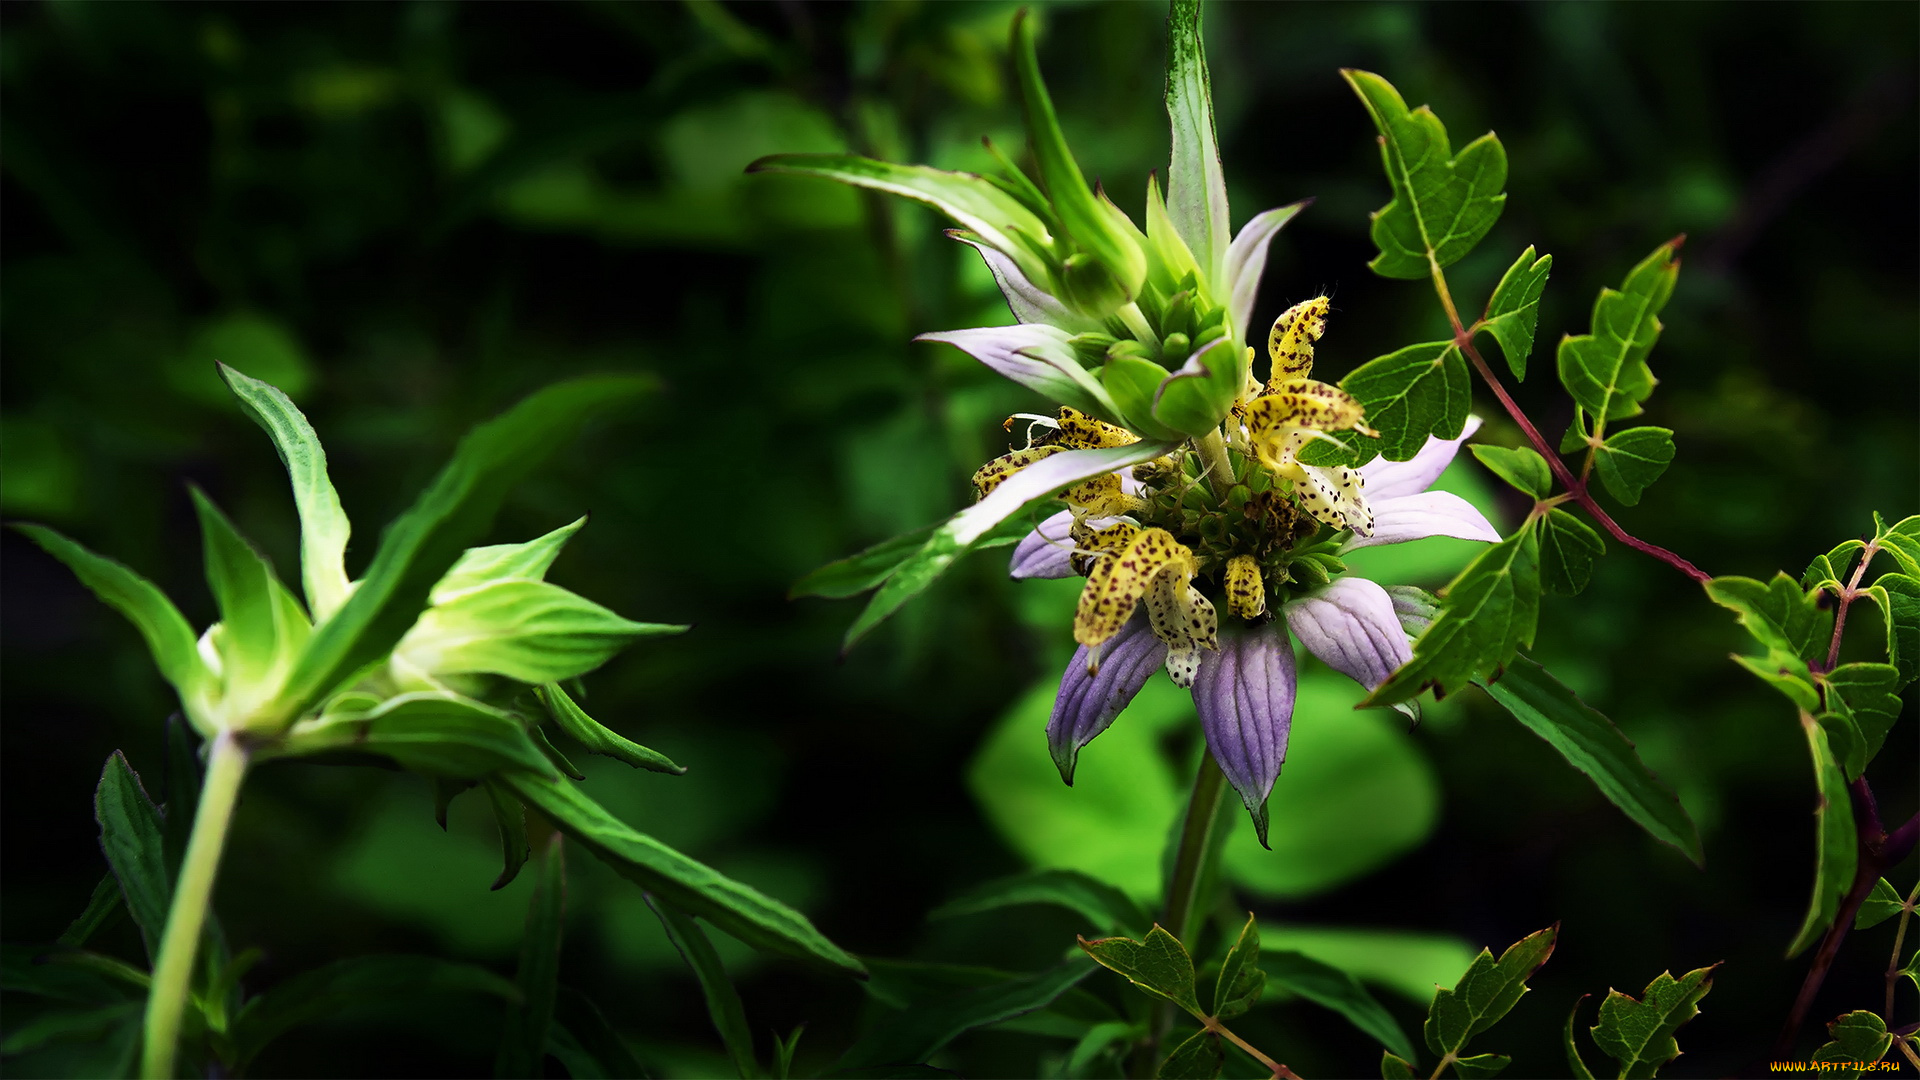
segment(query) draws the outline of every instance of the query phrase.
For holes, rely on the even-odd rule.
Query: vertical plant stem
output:
[[[1205,752],[1193,785],[1169,884],[1166,907],[1161,925],[1191,951],[1193,926],[1196,920],[1198,898],[1209,877],[1221,831],[1215,826],[1226,785],[1225,778],[1209,749]],[[1136,1076],[1153,1076],[1158,1065],[1160,1048],[1173,1023],[1177,1007],[1170,1002],[1161,1002],[1153,1011],[1147,1040],[1138,1049],[1129,1074]]]
[[[1899,917],[1892,954],[1885,976],[1885,998],[1882,1016],[1891,1021],[1896,986],[1901,973],[1900,957],[1906,934],[1909,917],[1912,913],[1916,898],[1920,896],[1920,883],[1909,893]]]
[[[212,741],[207,770],[189,842],[172,897],[168,918],[155,965],[145,1016],[141,1074],[149,1080],[167,1080],[172,1077],[180,1027],[189,996],[196,955],[210,906],[215,879],[238,794],[249,763],[249,750],[233,733],[223,732]]]
[[[1191,444],[1199,455],[1206,470],[1209,483],[1216,496],[1223,500],[1230,489],[1237,480],[1220,430],[1216,428],[1204,436],[1191,440]]]

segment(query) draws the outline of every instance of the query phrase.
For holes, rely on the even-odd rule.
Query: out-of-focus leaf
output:
[[[1590,995],[1582,994],[1576,1001],[1568,1016],[1563,1033],[1563,1045],[1567,1058],[1570,1071],[1575,1080],[1596,1080],[1594,1075],[1579,1051],[1575,1038],[1575,1028],[1579,1010]]]
[[[646,1072],[621,1037],[611,1026],[598,1006],[588,997],[576,989],[562,985],[558,990],[554,1023],[550,1028],[550,1052],[552,1032],[563,1030],[572,1037],[582,1053],[587,1054],[605,1077],[612,1078],[642,1077]]]
[[[1540,596],[1539,540],[1534,528],[1524,528],[1487,549],[1442,592],[1443,606],[1436,620],[1416,642],[1412,659],[1381,684],[1362,704],[1368,706],[1390,705],[1413,698],[1429,686],[1435,687],[1437,695],[1451,693],[1468,682],[1512,660],[1522,646],[1531,646],[1536,628]]]
[[[1865,1065],[1881,1061],[1892,1047],[1894,1038],[1879,1015],[1867,1010],[1856,1010],[1842,1015],[1827,1024],[1831,1040],[1814,1051],[1809,1060],[1831,1066],[1820,1070],[1821,1075],[1837,1076],[1849,1080],[1859,1080],[1866,1072]]]
[[[646,896],[646,902],[663,924],[669,938],[701,985],[710,1017],[740,1077],[749,1080],[761,1074],[754,1053],[752,1036],[741,1000],[713,946],[693,918],[652,896]]]
[[[586,420],[608,409],[628,403],[655,385],[650,379],[632,376],[575,378],[540,390],[497,418],[475,427],[461,442],[449,463],[413,505],[385,531],[367,572],[345,604],[316,630],[280,698],[285,716],[298,715],[349,676],[386,655],[415,622],[434,585],[487,528],[506,493]]]
[[[839,599],[856,595],[881,584],[904,562],[923,546],[938,524],[926,526],[881,542],[852,556],[825,565],[811,572],[793,585],[788,592],[789,599],[811,596]]]
[[[0,1041],[0,1054],[12,1056],[26,1053],[58,1040],[99,1040],[115,1029],[130,1023],[136,1026],[144,1006],[138,1002],[124,1002],[115,1004],[75,1010],[62,1009],[43,1013],[23,1025],[11,1029]]]
[[[1511,1058],[1505,1055],[1491,1053],[1457,1059],[1452,1063],[1457,1075],[1466,1080],[1480,1080],[1498,1075],[1511,1062]]]
[[[1652,1078],[1658,1069],[1681,1053],[1673,1033],[1699,1012],[1697,1004],[1711,989],[1714,966],[1693,970],[1677,980],[1665,971],[1646,987],[1640,1000],[1612,989],[1600,1005],[1598,1022],[1591,1030],[1596,1046],[1620,1063],[1622,1080]]]
[[[1160,1065],[1157,1074],[1160,1080],[1211,1080],[1220,1075],[1224,1062],[1224,1051],[1218,1036],[1209,1030],[1201,1029],[1179,1044]]]
[[[1879,547],[1893,555],[1905,574],[1920,577],[1920,515],[1912,515],[1902,519],[1890,526],[1886,525],[1881,516],[1876,512],[1874,516],[1875,526],[1875,542]]]
[[[1353,434],[1343,436],[1356,463],[1370,459],[1376,453],[1392,461],[1407,461],[1425,445],[1429,435],[1444,439],[1458,438],[1465,425],[1471,403],[1471,375],[1466,361],[1452,340],[1414,344],[1364,363],[1340,380],[1340,386],[1364,405],[1366,423],[1380,432],[1379,439]]]
[[[157,587],[122,564],[95,554],[52,529],[32,524],[17,524],[13,526],[67,566],[91,592],[130,620],[140,632],[161,674],[185,700],[196,694],[210,675],[197,650],[196,638],[188,623],[169,599]]]
[[[1610,435],[1594,450],[1597,472],[1608,492],[1625,505],[1636,505],[1645,489],[1662,475],[1676,455],[1671,429],[1653,426],[1641,426],[1623,430]]]
[[[1407,1060],[1389,1051],[1383,1051],[1381,1066],[1382,1080],[1415,1080],[1415,1074],[1412,1064]]]
[[[1570,512],[1555,506],[1539,523],[1541,552],[1541,576],[1544,588],[1557,595],[1574,596],[1583,591],[1590,580],[1593,562],[1604,553],[1604,542],[1596,531]]]
[[[242,1068],[285,1031],[313,1022],[330,1020],[351,1009],[401,1005],[425,995],[452,994],[484,995],[516,1004],[524,999],[516,984],[480,966],[415,955],[370,955],[343,959],[297,975],[250,999],[231,1023],[228,1034],[234,1048],[234,1065]]]
[[[1629,272],[1620,289],[1604,288],[1595,302],[1589,334],[1564,337],[1559,346],[1557,361],[1560,380],[1578,405],[1599,424],[1639,414],[1656,381],[1646,361],[1663,327],[1657,316],[1672,295],[1679,268],[1679,237],[1661,246]]]
[[[943,998],[920,1002],[908,1013],[888,1016],[878,1029],[847,1050],[834,1075],[874,1066],[922,1063],[962,1033],[1046,1008],[1097,969],[1094,964],[1076,958],[1054,968],[968,990]]]
[[[1882,574],[1864,593],[1872,597],[1883,613],[1890,660],[1899,673],[1899,683],[1903,687],[1920,675],[1920,580],[1900,573]]]
[[[442,604],[457,594],[496,581],[510,579],[541,580],[567,543],[588,521],[585,516],[525,543],[492,545],[467,549],[433,588],[429,595],[430,604]]]
[[[1370,265],[1375,272],[1389,278],[1419,280],[1465,256],[1496,222],[1504,206],[1507,163],[1503,147],[1492,132],[1479,137],[1453,155],[1444,125],[1427,105],[1410,111],[1395,88],[1377,74],[1344,68],[1342,74],[1360,98],[1380,132],[1382,158],[1394,198],[1373,216],[1372,237],[1381,253]]]
[[[1864,929],[1878,924],[1899,913],[1906,906],[1897,891],[1885,877],[1879,879],[1868,897],[1864,899],[1855,917],[1853,929]]]
[[[1536,261],[1534,247],[1528,246],[1502,277],[1489,302],[1479,330],[1491,334],[1499,345],[1515,377],[1524,381],[1537,326],[1539,302],[1552,267],[1552,255],[1541,255]]]
[[[567,781],[525,773],[509,773],[500,779],[556,826],[618,872],[683,911],[700,916],[727,933],[758,948],[821,963],[857,977],[865,974],[860,962],[825,938],[803,915],[627,826]]]
[[[1802,725],[1807,737],[1815,775],[1818,797],[1816,808],[1816,846],[1813,889],[1807,913],[1786,954],[1790,959],[1819,940],[1834,922],[1842,898],[1853,882],[1857,863],[1856,828],[1846,781],[1832,750],[1826,731],[1802,712]]]
[[[1197,1017],[1204,1017],[1196,997],[1194,964],[1184,945],[1162,927],[1155,925],[1143,941],[1118,936],[1094,940],[1080,939],[1081,948],[1098,963],[1122,975],[1142,990],[1171,1001]]]
[[[1401,1057],[1411,1060],[1414,1052],[1410,1040],[1389,1012],[1351,974],[1298,952],[1263,950],[1259,964],[1268,977],[1268,984],[1297,995],[1340,1014],[1361,1031]]]
[[[686,769],[676,764],[664,755],[627,739],[588,716],[556,682],[537,687],[535,693],[547,707],[551,716],[567,734],[586,747],[589,752],[612,757],[634,767],[675,775],[685,774]]]
[[[527,824],[524,805],[500,785],[493,782],[483,782],[498,828],[502,848],[503,870],[490,888],[497,891],[513,881],[518,875],[530,855],[527,833]]]
[[[563,839],[557,834],[550,839],[538,865],[538,881],[530,902],[515,981],[521,997],[519,1006],[508,1011],[495,1064],[496,1077],[543,1076],[542,1062],[556,1005],[560,956],[564,933],[566,906],[566,881]]]
[[[1531,935],[1510,947],[1496,961],[1489,950],[1483,949],[1454,989],[1438,988],[1423,1029],[1426,1044],[1431,1052],[1459,1062],[1459,1053],[1470,1039],[1499,1021],[1527,991],[1526,981],[1551,955],[1557,939],[1558,924]]]
[[[1705,857],[1697,829],[1674,792],[1642,762],[1633,745],[1610,720],[1592,708],[1532,659],[1517,655],[1497,681],[1480,683],[1490,696],[1530,730],[1553,746],[1567,761],[1590,778],[1605,797],[1656,839],[1673,847],[1699,866]]]
[[[1551,492],[1552,478],[1548,464],[1537,452],[1528,447],[1510,448],[1473,443],[1468,448],[1479,462],[1515,488],[1536,498],[1544,498]]]
[[[73,921],[57,940],[59,944],[79,948],[97,932],[109,924],[125,910],[121,889],[114,874],[110,872],[96,884],[86,908]]]
[[[307,601],[315,623],[326,619],[344,603],[350,589],[343,556],[352,529],[329,477],[326,454],[311,424],[286,394],[276,387],[221,363],[218,372],[252,419],[268,433],[289,475],[301,527],[302,580]]]
[[[157,955],[171,899],[171,882],[166,865],[160,813],[149,798],[139,778],[120,751],[115,751],[107,760],[95,794],[96,819],[100,827],[101,846],[127,904],[127,908],[141,932],[150,960]]]
[[[1138,902],[1124,892],[1077,870],[1041,869],[981,884],[929,913],[929,919],[952,918],[1023,904],[1048,904],[1072,910],[1088,920],[1096,930],[1110,933],[1128,931],[1144,933],[1153,922]]]
[[[1212,1010],[1214,1016],[1224,1019],[1243,1014],[1258,1001],[1266,981],[1265,972],[1259,967],[1260,949],[1259,934],[1254,916],[1250,912],[1248,919],[1235,943],[1229,950],[1217,979]]]

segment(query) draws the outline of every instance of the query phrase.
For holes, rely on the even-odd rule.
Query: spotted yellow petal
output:
[[[1064,405],[1058,412],[1058,433],[1057,444],[1072,449],[1098,449],[1129,445],[1139,441],[1139,436],[1123,428],[1095,419]]]
[[[1185,579],[1190,579],[1196,567],[1191,550],[1177,541],[1168,531],[1158,528],[1143,529],[1115,553],[1099,557],[1081,594],[1074,621],[1074,636],[1079,645],[1099,646],[1119,631],[1162,572],[1172,568]]]
[[[978,499],[983,499],[1009,477],[1021,469],[1066,448],[1055,444],[1051,444],[1014,451],[993,459],[977,470],[972,479]]]
[[[1315,518],[1337,529],[1347,529],[1362,537],[1372,535],[1373,516],[1363,496],[1364,478],[1356,471],[1345,466],[1321,467],[1303,465],[1298,467],[1304,475],[1295,481],[1297,494],[1303,507]]]
[[[1117,552],[1133,540],[1140,532],[1140,527],[1128,522],[1117,522],[1103,529],[1094,529],[1083,516],[1070,524],[1069,535],[1076,551],[1070,556],[1070,563],[1075,572],[1083,576],[1089,575],[1095,563],[1101,556]]]
[[[1266,606],[1263,577],[1257,562],[1252,555],[1238,554],[1227,561],[1224,574],[1224,583],[1228,608],[1234,614],[1249,621],[1266,613]]]
[[[1091,478],[1063,492],[1061,497],[1085,516],[1098,518],[1113,517],[1134,512],[1143,505],[1142,500],[1126,493],[1118,473],[1109,473]]]
[[[1313,364],[1313,344],[1324,334],[1330,302],[1325,295],[1293,305],[1275,321],[1270,332],[1268,348],[1272,369],[1268,389],[1272,390],[1285,381],[1310,375]]]
[[[1166,669],[1174,684],[1184,689],[1191,687],[1198,673],[1202,650],[1218,651],[1218,618],[1214,607],[1191,583],[1189,574],[1181,573],[1177,567],[1169,566],[1158,575],[1146,597],[1151,625],[1156,636],[1168,646]]]
[[[1378,435],[1364,424],[1365,409],[1359,401],[1337,386],[1309,379],[1297,378],[1283,381],[1253,402],[1246,411],[1249,433],[1257,437],[1264,431],[1280,428],[1303,428],[1321,431],[1357,430],[1364,434]]]

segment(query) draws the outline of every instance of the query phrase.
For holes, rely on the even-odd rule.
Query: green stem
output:
[[[1192,936],[1199,897],[1207,883],[1223,831],[1215,827],[1226,784],[1225,777],[1208,749],[1195,779],[1177,852],[1162,925],[1192,952]],[[1164,1001],[1153,1011],[1148,1037],[1135,1060],[1131,1075],[1152,1076],[1159,1061],[1159,1051],[1176,1017],[1176,1005]]]
[[[212,741],[207,771],[190,839],[175,888],[155,967],[145,1017],[141,1075],[149,1080],[167,1080],[172,1077],[180,1027],[190,994],[194,963],[211,901],[216,874],[239,791],[249,763],[250,751],[232,732],[223,732]]]
[[[1220,430],[1216,427],[1204,436],[1191,440],[1191,444],[1199,455],[1205,468],[1210,486],[1218,498],[1224,500],[1227,493],[1237,480]]]

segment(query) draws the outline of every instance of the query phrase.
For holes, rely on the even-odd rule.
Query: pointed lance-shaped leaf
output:
[[[1167,213],[1211,282],[1224,280],[1227,253],[1231,243],[1227,192],[1220,158],[1202,30],[1203,16],[1201,0],[1172,0],[1168,16],[1168,54],[1165,98],[1171,126],[1171,164],[1168,176]]]
[[[584,712],[557,682],[535,687],[536,695],[548,709],[557,724],[590,752],[612,757],[634,767],[675,775],[685,774],[686,770],[662,754],[633,742],[606,727]]]
[[[1803,711],[1800,719],[1809,744],[1817,787],[1815,864],[1813,888],[1804,922],[1785,952],[1790,959],[1819,940],[1835,921],[1841,901],[1853,882],[1857,865],[1856,827],[1847,784],[1824,729]]]
[[[744,1080],[752,1080],[762,1074],[754,1054],[752,1035],[741,999],[710,940],[692,917],[654,896],[644,895],[645,901],[662,923],[669,939],[700,983],[710,1017],[739,1076]]]
[[[634,622],[550,582],[507,578],[469,589],[427,609],[395,648],[395,656],[418,670],[443,675],[470,673],[500,674],[524,683],[539,684],[577,677],[600,666],[632,641],[645,637],[683,633],[687,626]]]
[[[160,813],[146,793],[140,779],[121,752],[115,751],[107,760],[95,793],[95,816],[100,828],[100,844],[134,921],[140,931],[150,959],[156,958],[169,911],[172,888],[165,857]]]
[[[1384,277],[1418,280],[1463,258],[1496,222],[1504,206],[1507,163],[1503,147],[1492,133],[1479,137],[1453,155],[1444,125],[1427,105],[1410,111],[1396,89],[1379,75],[1347,68],[1342,73],[1361,100],[1380,132],[1382,159],[1395,197],[1373,217],[1372,237],[1382,253],[1369,265]]]
[[[251,690],[272,690],[258,685],[274,669],[291,662],[306,641],[308,626],[290,597],[276,595],[285,591],[266,558],[255,549],[197,486],[189,486],[203,536],[205,574],[221,613],[220,649],[225,665],[223,677],[227,699]],[[292,604],[292,618],[284,618]]]
[[[891,1015],[875,1031],[850,1048],[837,1064],[834,1075],[876,1075],[882,1066],[924,1062],[957,1037],[971,1030],[987,1027],[1049,1008],[1097,969],[1095,965],[1078,957],[1021,978],[998,978],[987,984],[924,1001],[915,1001],[909,1010]]]
[[[553,834],[540,858],[538,882],[529,903],[515,982],[523,998],[518,1008],[508,1010],[502,1029],[500,1047],[496,1061],[496,1076],[504,1077],[543,1076],[543,1061],[557,996],[559,967],[566,912],[566,884],[563,839]]]
[[[1685,237],[1677,237],[1657,249],[1629,272],[1619,290],[1604,288],[1595,302],[1589,334],[1564,337],[1559,345],[1557,363],[1560,380],[1577,404],[1599,424],[1638,414],[1656,382],[1646,361],[1662,329],[1658,315],[1672,295],[1680,264],[1675,254]]]
[[[221,363],[216,365],[223,380],[252,418],[268,433],[289,476],[301,525],[302,584],[314,622],[324,621],[345,602],[350,590],[343,555],[352,529],[328,474],[327,456],[312,426],[287,395],[275,387]]]
[[[483,782],[495,818],[502,847],[503,870],[489,888],[494,891],[502,889],[516,878],[530,855],[525,807],[512,793],[494,782]]]
[[[431,590],[429,599],[432,604],[444,603],[459,593],[501,580],[513,579],[541,580],[566,544],[587,522],[585,516],[528,542],[484,546],[468,549]]]
[[[1476,329],[1494,336],[1516,378],[1524,381],[1537,326],[1539,303],[1551,269],[1552,255],[1541,255],[1536,261],[1533,247],[1529,245],[1503,276],[1490,299],[1483,319]]]
[[[257,752],[260,760],[303,756],[332,751],[357,751],[387,756],[404,767],[436,777],[478,780],[503,770],[522,770],[557,777],[559,772],[529,734],[523,721],[514,715],[473,700],[437,691],[400,694],[365,712],[339,714],[294,726],[283,739],[263,744]]]

